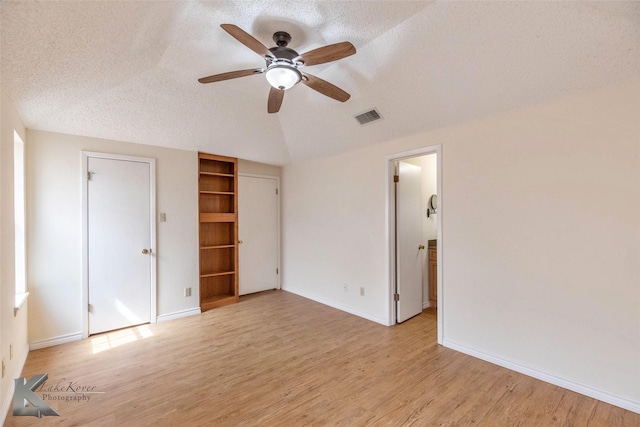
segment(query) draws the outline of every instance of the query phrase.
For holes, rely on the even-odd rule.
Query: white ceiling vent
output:
[[[362,125],[364,125],[383,118],[379,112],[378,112],[375,108],[370,110],[356,116],[355,117],[358,122]]]

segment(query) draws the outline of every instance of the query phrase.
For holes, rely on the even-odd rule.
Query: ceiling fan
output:
[[[307,73],[302,72],[298,69],[303,66],[311,66],[330,62],[344,58],[356,53],[355,47],[349,42],[335,43],[300,54],[288,47],[291,37],[288,33],[281,31],[274,33],[273,39],[277,46],[268,48],[252,36],[234,24],[221,24],[222,28],[241,43],[261,56],[266,60],[266,68],[254,68],[223,73],[197,79],[201,83],[209,83],[264,73],[271,86],[268,99],[268,113],[277,113],[281,106],[285,91],[300,82],[322,94],[341,102],[347,101],[350,97],[348,93],[329,82]]]

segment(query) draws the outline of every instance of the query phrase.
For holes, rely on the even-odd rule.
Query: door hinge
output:
[[[279,270],[280,269],[276,268],[276,274],[279,274]]]
[[[395,293],[394,296],[394,301],[399,301],[400,299],[400,295],[397,293]]]
[[[394,175],[394,181],[395,183],[399,182],[399,177],[400,179],[399,175]]]
[[[90,181],[91,181],[93,172],[89,171],[87,173],[87,180]]]
[[[88,312],[91,313],[92,311],[92,305],[90,304],[88,304]]]
[[[276,189],[275,191],[277,196],[279,193],[279,191],[276,187]]]

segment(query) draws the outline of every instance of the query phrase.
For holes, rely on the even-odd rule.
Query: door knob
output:
[[[148,254],[150,251],[149,250],[145,248],[145,249],[142,250],[142,254]]]
[[[419,245],[419,250],[421,250],[425,249],[425,246],[423,245]]]

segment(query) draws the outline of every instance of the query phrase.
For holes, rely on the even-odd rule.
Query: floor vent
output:
[[[362,125],[370,123],[377,120],[382,119],[382,117],[378,111],[375,108],[371,110],[355,116],[356,120]]]

